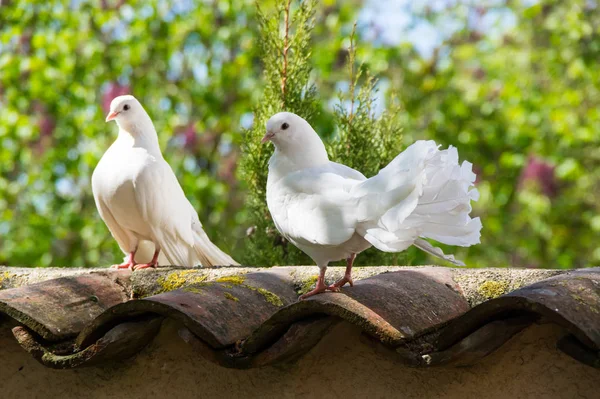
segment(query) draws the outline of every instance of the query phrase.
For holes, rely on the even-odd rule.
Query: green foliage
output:
[[[247,200],[251,213],[250,221],[253,226],[249,232],[248,243],[249,247],[242,263],[261,265],[311,264],[310,259],[296,248],[280,237],[270,217],[266,204],[266,183],[268,171],[267,163],[272,151],[259,143],[264,132],[264,126],[269,117],[280,111],[294,112],[311,122],[319,104],[316,98],[316,86],[309,81],[311,70],[311,34],[314,24],[314,3],[302,1],[290,20],[290,0],[278,1],[276,6],[278,18],[266,14],[259,9],[258,20],[260,28],[261,58],[264,67],[265,89],[260,105],[255,113],[255,123],[245,136],[241,169],[242,177],[248,184]],[[334,109],[334,119],[339,131],[329,147],[329,152],[332,159],[363,171],[369,175],[374,175],[400,151],[401,127],[398,116],[400,109],[396,104],[387,111],[376,117],[374,109],[376,90],[376,82],[368,73],[362,87],[358,87],[362,72],[360,67],[356,73],[355,25],[351,35],[347,66],[350,84],[348,92],[339,94],[340,103]],[[369,264],[398,263],[399,256],[372,250],[360,255],[359,264]]]
[[[474,210],[483,220],[482,244],[462,251],[451,248],[443,248],[467,259],[469,265],[572,268],[595,265],[600,259],[600,251],[597,240],[599,207],[597,199],[599,186],[597,149],[600,145],[600,91],[600,74],[596,65],[600,52],[600,38],[594,34],[600,27],[600,10],[584,1],[543,0],[530,7],[514,2],[506,10],[516,15],[516,25],[500,35],[489,36],[475,28],[476,22],[464,23],[464,28],[456,32],[429,61],[412,62],[412,68],[405,68],[402,83],[402,99],[409,116],[406,128],[413,136],[434,139],[445,145],[452,144],[458,147],[461,158],[472,161],[478,171],[481,197]],[[469,15],[482,19],[496,11],[490,7],[472,8],[463,5],[428,17],[435,23],[437,17]]]
[[[276,5],[276,13],[265,13],[258,7],[257,18],[260,29],[260,55],[263,66],[264,84],[263,95],[255,112],[253,127],[246,132],[242,147],[243,155],[240,166],[240,173],[248,188],[246,202],[250,215],[250,227],[246,244],[246,251],[241,259],[242,263],[263,266],[282,264],[296,264],[309,261],[307,257],[296,248],[280,237],[271,219],[266,203],[266,185],[269,159],[272,153],[272,147],[260,143],[261,138],[265,133],[265,124],[270,117],[278,112],[285,111],[296,113],[311,122],[318,109],[315,86],[310,82],[311,66],[310,62],[311,46],[310,40],[315,21],[314,16],[315,0],[302,1],[294,11],[291,0],[277,0]]]
[[[139,97],[155,122],[163,151],[204,224],[209,236],[237,259],[249,264],[310,263],[296,248],[281,241],[272,224],[264,199],[266,169],[272,147],[259,145],[267,118],[283,109],[302,114],[327,141],[331,157],[371,176],[398,153],[401,127],[405,146],[417,139],[433,139],[443,146],[456,145],[462,158],[475,164],[481,196],[473,211],[483,219],[482,244],[469,248],[442,248],[473,266],[573,267],[592,266],[600,261],[599,159],[600,131],[600,72],[596,65],[600,55],[600,8],[585,0],[541,0],[530,6],[519,1],[491,5],[460,1],[412,15],[414,25],[426,23],[442,32],[450,20],[458,28],[429,55],[420,54],[410,42],[390,45],[377,37],[378,26],[359,28],[350,55],[348,39],[363,1],[260,1],[264,13],[257,14],[253,0],[192,1],[175,3],[152,0],[81,2],[14,0],[0,6],[0,264],[39,266],[55,265],[92,266],[114,263],[120,251],[96,212],[91,194],[90,175],[98,160],[115,137],[115,126],[105,124],[102,104],[124,89]],[[358,263],[426,263],[426,255],[412,248],[399,258],[373,258],[366,252],[357,258]],[[514,17],[515,25],[503,30],[481,22],[501,13]],[[286,78],[282,92],[286,4],[290,4]],[[373,98],[386,98],[386,116],[376,113]],[[239,159],[240,144],[249,156]],[[234,178],[240,160],[240,182]],[[254,125],[245,131],[254,112]]]
[[[374,105],[376,98],[376,81],[367,70],[362,86],[358,87],[360,79],[363,73],[362,64],[355,72],[356,66],[355,27],[350,38],[350,46],[348,50],[347,68],[349,73],[349,90],[345,93],[340,91],[339,102],[334,109],[335,121],[339,132],[337,136],[328,147],[330,159],[359,170],[367,176],[373,176],[382,168],[386,166],[401,150],[402,133],[402,124],[399,117],[401,109],[398,103],[393,100],[391,107],[378,115],[375,114]]]
[[[232,0],[178,10],[158,0],[142,1],[71,2],[22,0],[0,6],[0,264],[39,266],[57,265],[92,266],[111,264],[122,255],[96,211],[91,192],[91,174],[100,157],[116,137],[116,126],[104,123],[106,96],[122,94],[119,90],[131,91],[143,104],[155,122],[165,157],[172,166],[209,234],[224,250],[233,248],[242,197],[232,171],[235,166],[236,149],[231,144],[240,128],[240,118],[249,111],[248,105],[257,83],[254,77],[260,72],[252,64],[255,32],[242,23],[255,17],[252,0]],[[221,234],[229,229],[233,234]]]
[[[376,81],[367,70],[361,86],[359,88],[359,81],[363,73],[362,65],[356,68],[355,24],[350,39],[350,46],[348,50],[347,64],[349,87],[347,92],[339,92],[339,102],[334,109],[335,122],[338,128],[338,135],[329,143],[328,148],[330,159],[360,171],[367,177],[374,176],[394,158],[401,150],[402,133],[402,124],[399,117],[401,109],[397,102],[392,101],[391,106],[379,115],[375,113],[374,106],[376,99]],[[399,264],[403,259],[399,254],[385,253],[372,248],[363,253],[357,258],[356,265],[362,265]]]

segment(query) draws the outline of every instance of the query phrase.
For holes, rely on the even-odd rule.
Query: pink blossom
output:
[[[189,150],[193,151],[197,144],[198,140],[197,133],[195,128],[194,123],[189,123],[184,129],[182,133],[184,137],[184,147]]]
[[[102,106],[105,113],[109,113],[111,101],[116,97],[123,95],[130,94],[131,90],[128,85],[121,85],[117,83],[111,82],[102,97]]]
[[[555,176],[555,166],[544,160],[535,156],[529,156],[527,163],[522,172],[519,184],[520,190],[528,182],[532,182],[538,186],[543,194],[551,198],[556,196],[559,190],[558,183]]]

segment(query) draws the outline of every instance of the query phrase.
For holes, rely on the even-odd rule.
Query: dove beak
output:
[[[108,122],[113,120],[117,117],[119,113],[115,111],[108,114],[105,121]]]
[[[267,131],[267,132],[263,137],[261,141],[261,144],[267,143],[266,142],[271,140],[275,135],[273,132]]]

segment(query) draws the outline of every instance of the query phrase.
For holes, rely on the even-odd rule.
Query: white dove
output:
[[[453,147],[440,151],[434,141],[417,141],[400,154],[375,176],[368,179],[361,173],[344,165],[329,161],[325,147],[319,136],[305,120],[293,113],[281,112],[269,119],[262,142],[272,141],[276,149],[270,159],[267,186],[267,204],[277,229],[287,239],[312,258],[321,269],[315,289],[300,297],[302,299],[328,290],[335,291],[347,283],[353,285],[351,270],[355,255],[372,246],[387,252],[400,252],[413,245],[433,255],[441,257],[458,265],[464,265],[420,237],[430,238],[446,244],[468,246],[479,243],[481,225],[480,218],[470,218],[470,200],[478,200],[477,189],[469,190],[475,179],[471,164],[465,161],[459,166],[457,150]],[[330,287],[325,285],[324,277],[328,262],[347,259],[346,275]]]
[[[203,266],[222,265],[238,265],[235,261],[211,242],[204,231],[194,208],[187,199],[170,166],[164,159],[159,146],[157,134],[151,119],[137,99],[130,95],[113,98],[106,121],[115,120],[119,128],[118,137],[102,157],[92,175],[92,186],[95,202],[100,215],[126,256],[123,263],[112,267],[137,269],[155,267],[158,263],[176,265],[195,265],[199,263]],[[144,254],[150,247],[153,251],[153,255]]]

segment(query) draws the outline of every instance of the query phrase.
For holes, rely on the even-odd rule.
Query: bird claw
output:
[[[349,276],[344,276],[344,277],[328,287],[328,289],[335,292],[339,292],[341,287],[342,287],[347,283],[352,287],[354,286],[353,279]]]
[[[312,290],[300,296],[299,299],[300,301],[312,296],[329,291],[332,292],[339,292],[340,288],[334,284],[328,286],[324,284],[320,285],[316,284],[318,285]]]
[[[133,263],[129,262],[125,262],[121,264],[114,264],[109,268],[116,269],[127,269],[134,270],[135,265]]]
[[[147,263],[143,264],[137,264],[133,266],[133,270],[135,271],[136,270],[150,268],[156,268],[156,264],[154,263]]]

